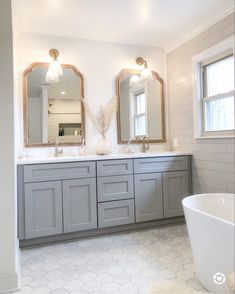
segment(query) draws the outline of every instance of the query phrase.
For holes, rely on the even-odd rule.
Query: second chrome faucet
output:
[[[141,152],[146,153],[147,151],[148,149],[149,151],[150,146],[149,142],[149,138],[145,136],[143,137],[141,137],[137,136],[136,139],[141,145],[142,143],[142,148]]]

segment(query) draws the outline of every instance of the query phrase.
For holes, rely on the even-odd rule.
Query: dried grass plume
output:
[[[97,114],[94,114],[91,110],[88,104],[84,98],[81,98],[85,111],[85,112],[94,126],[103,138],[105,138],[112,121],[112,119],[114,115],[117,111],[117,100],[116,96],[113,96],[108,102],[106,105],[101,105],[99,110]]]

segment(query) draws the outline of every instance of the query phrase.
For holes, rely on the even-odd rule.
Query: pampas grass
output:
[[[88,104],[84,98],[81,98],[85,111],[85,112],[96,129],[103,138],[105,138],[107,134],[109,127],[110,127],[113,116],[117,111],[117,100],[116,96],[113,96],[108,102],[105,106],[101,105],[97,114],[95,115],[91,110]]]

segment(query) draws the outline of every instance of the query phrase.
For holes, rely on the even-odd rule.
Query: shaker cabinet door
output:
[[[162,177],[161,173],[150,173],[148,174],[141,174],[135,175],[135,194],[136,216],[136,221],[139,222],[154,220],[163,218],[163,212],[162,189]]]
[[[65,233],[85,230],[97,228],[96,195],[96,178],[89,178],[87,179],[67,180],[63,181],[63,208],[64,230]]]
[[[165,218],[170,217],[180,216],[184,215],[183,210],[182,203],[182,199],[190,194],[189,189],[189,172],[187,171],[178,171],[176,172],[169,172],[163,173],[163,186],[164,212],[164,216]]]
[[[25,184],[25,235],[26,239],[52,235],[58,234],[62,234],[62,190],[60,181],[55,181],[53,182],[43,182],[37,183]]]

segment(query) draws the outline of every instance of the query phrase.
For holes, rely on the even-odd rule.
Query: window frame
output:
[[[146,127],[146,120],[147,116],[146,107],[146,96],[145,97],[145,112],[144,112],[137,114],[137,98],[138,96],[143,94],[146,95],[144,87],[143,88],[139,90],[134,92],[133,94],[134,100],[134,111],[133,115],[134,121],[134,134],[135,138],[137,136],[141,137],[143,136],[147,136],[147,134],[141,135],[137,135],[136,132],[136,123],[138,119],[138,118],[143,117],[145,118],[145,133],[147,132]]]
[[[206,66],[214,63],[234,55],[234,50],[233,46],[235,38],[231,37],[216,45],[200,53],[193,57],[193,67],[194,73],[193,77],[194,91],[194,139],[213,138],[231,138],[235,137],[235,129],[229,130],[207,131],[205,129],[205,102],[227,97],[230,95],[234,96],[234,90],[224,93],[206,97],[205,92],[205,79],[203,69]],[[232,53],[223,56],[223,53],[225,53],[229,50],[232,50]],[[211,62],[205,63],[206,59],[212,60]],[[221,55],[224,57],[218,58],[215,57]]]
[[[226,92],[221,93],[214,95],[209,96],[207,91],[208,91],[207,83],[208,81],[207,76],[207,72],[206,67],[227,59],[233,57],[234,57],[234,55],[230,53],[226,53],[224,57],[220,58],[217,58],[213,61],[201,66],[202,74],[202,95],[201,99],[202,99],[203,125],[203,132],[204,136],[218,135],[222,133],[225,134],[229,134],[234,131],[234,127],[233,129],[225,130],[220,130],[212,131],[206,130],[206,102],[219,100],[233,96],[234,98],[234,90],[233,90]]]

